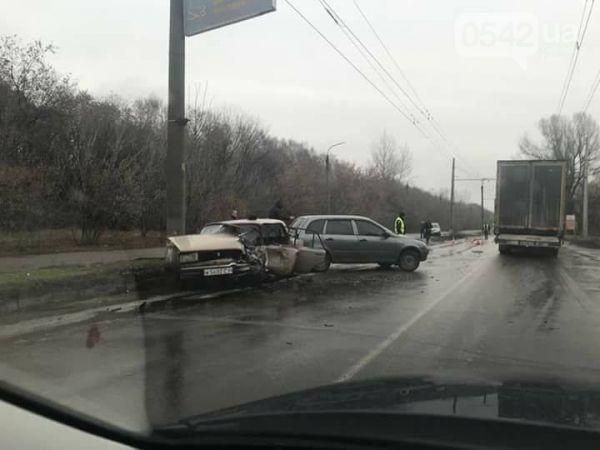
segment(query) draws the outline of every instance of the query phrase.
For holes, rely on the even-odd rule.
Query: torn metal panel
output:
[[[264,249],[266,257],[265,262],[265,269],[269,272],[281,276],[290,276],[294,271],[295,266],[298,253],[298,249],[290,246],[265,246]]]

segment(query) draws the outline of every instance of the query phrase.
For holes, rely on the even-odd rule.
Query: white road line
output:
[[[416,323],[462,285],[467,279],[473,276],[476,272],[481,271],[481,266],[469,272],[461,278],[440,296],[406,323],[402,325],[389,335],[386,339],[381,342],[336,380],[339,382],[345,382],[352,378],[367,365],[377,357],[398,339]]]

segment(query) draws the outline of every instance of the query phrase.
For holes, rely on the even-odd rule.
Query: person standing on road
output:
[[[490,229],[489,224],[484,224],[483,230],[484,232],[484,236],[485,240],[488,240],[489,234]]]
[[[285,213],[282,201],[281,200],[277,200],[273,207],[269,210],[268,218],[275,219],[283,221],[287,223],[288,222],[292,219],[292,217]]]
[[[404,219],[405,215],[403,211],[402,211],[397,215],[399,216],[395,219],[394,226],[394,230],[396,234],[400,235],[404,235],[405,233],[405,221]]]
[[[430,220],[428,219],[427,219],[424,225],[424,237],[426,241],[426,244],[429,245],[430,237],[431,239],[432,228],[432,224]]]

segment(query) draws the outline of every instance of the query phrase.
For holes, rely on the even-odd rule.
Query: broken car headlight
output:
[[[180,263],[185,263],[194,262],[198,261],[198,254],[196,253],[183,253],[182,255],[181,253],[179,259]]]

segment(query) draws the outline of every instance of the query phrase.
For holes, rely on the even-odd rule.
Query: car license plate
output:
[[[233,274],[233,268],[231,267],[228,267],[224,268],[217,268],[205,269],[204,272],[204,276],[213,276],[224,275]]]

